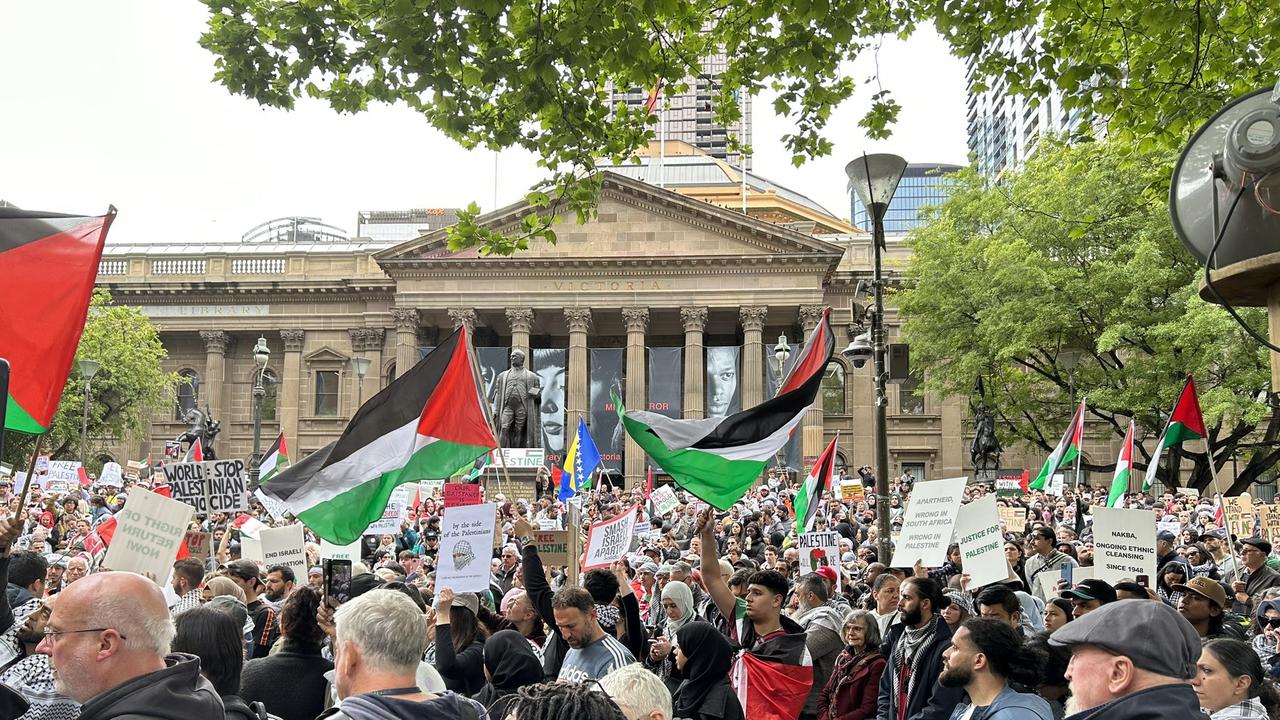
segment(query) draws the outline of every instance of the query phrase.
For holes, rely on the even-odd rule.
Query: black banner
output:
[[[560,348],[534,348],[532,352],[531,368],[539,377],[542,390],[540,412],[542,446],[546,454],[546,463],[548,467],[562,465],[566,451],[565,422],[565,404],[567,388],[567,350]]]
[[[623,430],[614,405],[610,398],[611,391],[623,398],[625,391],[625,357],[623,348],[590,349],[589,398],[589,431],[600,452],[603,466],[609,470],[622,471]]]
[[[682,418],[683,366],[683,347],[656,347],[648,349],[648,411],[676,419]]]
[[[706,417],[724,417],[741,411],[739,372],[740,346],[723,346],[721,347],[706,347],[705,352],[706,375],[705,382]]]
[[[782,453],[783,466],[789,468],[798,473],[802,469],[803,457],[803,451],[802,426],[797,426],[790,440],[784,447]],[[776,395],[780,386],[780,381],[778,373],[778,363],[773,348],[766,346],[764,350],[764,384],[767,399]],[[802,351],[802,344],[791,345],[790,353],[783,368],[784,373],[790,372]],[[779,465],[776,456],[767,463],[772,467]],[[820,396],[817,402],[821,401]]]
[[[497,347],[475,347],[477,362],[479,366],[481,387],[484,397],[490,401],[490,411],[497,418],[498,399],[493,397],[493,388],[497,376],[508,368],[510,352],[509,348]]]

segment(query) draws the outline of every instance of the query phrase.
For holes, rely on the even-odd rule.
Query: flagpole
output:
[[[27,480],[19,497],[18,510],[19,517],[24,509],[29,490],[31,486],[35,481],[34,472],[37,458],[40,453],[44,435],[40,434],[36,436],[35,445],[29,465],[27,476]]]
[[[495,440],[496,447],[493,452],[498,458],[504,480],[510,485],[511,483],[503,451],[501,436],[496,427],[496,421],[489,406],[488,398],[481,397],[480,404]],[[482,377],[479,367],[478,359],[471,341],[470,335],[464,323],[461,327],[468,358],[474,378],[478,379]]]
[[[1075,479],[1074,483],[1075,505],[1075,520],[1074,524],[1077,538],[1083,534],[1083,505],[1080,490],[1084,435],[1083,431],[1085,420],[1084,410],[1088,398],[1082,398],[1078,411],[1080,415],[1078,428],[1080,441],[1075,461]]]
[[[1211,476],[1211,482],[1218,506],[1223,518],[1223,523],[1226,528],[1227,542],[1235,568],[1235,579],[1240,580],[1243,567],[1235,549],[1235,544],[1231,536],[1231,528],[1225,508],[1223,493],[1220,487],[1208,437],[1204,438],[1207,459]]]

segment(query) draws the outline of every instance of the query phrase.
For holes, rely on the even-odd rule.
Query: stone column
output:
[[[569,334],[568,363],[569,379],[567,392],[565,429],[566,451],[573,435],[577,432],[578,422],[586,416],[588,401],[588,370],[587,335],[591,322],[591,312],[589,308],[574,307],[563,309],[564,315]]]
[[[705,415],[705,392],[704,388],[706,371],[705,364],[703,334],[708,315],[708,308],[688,306],[681,308],[681,316],[685,329],[683,413],[684,419],[702,419]]]
[[[505,312],[511,331],[511,350],[518,349],[524,351],[527,362],[526,367],[532,368],[532,359],[529,344],[529,338],[534,314],[532,308],[507,308]]]
[[[806,466],[821,453],[825,446],[824,439],[824,422],[822,406],[822,397],[820,392],[811,408],[806,414],[802,424],[802,452]],[[825,307],[821,305],[804,305],[799,307],[799,314],[803,329],[806,344],[812,340],[812,335],[822,317]]]
[[[353,351],[357,357],[362,357],[368,359],[370,363],[359,392],[354,399],[363,403],[377,393],[380,387],[382,347],[386,331],[382,328],[362,327],[349,329]]]
[[[206,367],[201,383],[199,401],[209,409],[210,420],[215,420],[225,424],[228,419],[223,414],[223,400],[225,380],[225,355],[231,340],[229,335],[222,331],[199,331],[206,348]]]
[[[649,318],[649,309],[644,307],[624,307],[622,311],[627,331],[626,360],[626,386],[624,403],[628,409],[643,410],[647,409],[646,385],[647,381],[645,357],[645,335]],[[624,461],[625,481],[627,490],[637,487],[637,483],[643,483],[645,475],[645,457],[643,452],[630,436],[626,435],[625,440]]]
[[[768,306],[745,306],[740,309],[740,319],[743,329],[744,340],[741,381],[742,393],[741,407],[745,409],[759,404],[764,398],[764,346],[762,340],[763,327],[767,314]]]
[[[396,377],[401,376],[417,362],[417,346],[418,310],[411,308],[391,308],[391,314],[395,325],[396,339]]]
[[[299,423],[300,395],[303,379],[301,375],[301,358],[305,337],[305,331],[300,329],[285,329],[280,331],[284,349],[282,372],[277,405],[277,415],[280,419],[281,429],[286,437],[286,444],[297,449]]]
[[[455,330],[461,326],[465,325],[469,336],[473,335],[477,319],[477,314],[475,310],[471,308],[448,308],[448,314]]]

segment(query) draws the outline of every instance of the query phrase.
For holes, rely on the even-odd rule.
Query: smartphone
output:
[[[1149,576],[1145,575],[1138,575],[1136,579],[1137,584],[1138,584],[1144,588],[1149,588]]]
[[[323,563],[324,587],[324,600],[334,609],[349,599],[350,587],[352,576],[352,562],[348,560],[326,559]]]
[[[1070,565],[1067,565],[1061,568],[1061,579],[1065,581],[1069,588],[1072,584],[1073,572],[1074,566]]]

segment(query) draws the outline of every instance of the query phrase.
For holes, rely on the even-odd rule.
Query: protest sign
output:
[[[22,471],[18,471],[14,473],[13,482],[13,493],[16,495],[20,495],[25,489],[28,479],[28,474]]]
[[[995,481],[995,488],[997,497],[1017,497],[1022,495],[1023,491],[1021,481],[1016,478],[997,478]]]
[[[541,448],[500,448],[490,453],[490,463],[510,469],[515,468],[528,468],[535,469],[542,468],[545,463],[545,450]],[[497,456],[501,452],[501,457]]]
[[[865,500],[865,488],[860,481],[855,480],[842,483],[840,488],[841,492],[841,499],[847,502],[860,502]]]
[[[967,479],[963,477],[918,482],[907,506],[901,531],[890,567],[912,567],[917,560],[927,567],[940,567],[945,560],[946,549],[949,543]]]
[[[1179,521],[1173,520],[1175,521],[1158,521],[1156,524],[1156,529],[1157,533],[1164,531],[1172,532],[1175,536],[1180,533],[1182,526]]]
[[[277,521],[282,520],[289,511],[288,506],[283,502],[272,496],[266,494],[260,489],[254,490],[254,498],[266,508],[267,512]]]
[[[443,497],[445,508],[452,507],[474,505],[482,503],[481,486],[477,484],[461,483],[445,483],[443,487]]]
[[[51,460],[47,462],[48,472],[45,481],[45,490],[57,492],[64,492],[68,489],[79,485],[79,475],[80,461],[57,461]]]
[[[446,508],[442,516],[440,551],[438,558],[436,587],[437,591],[447,587],[457,592],[483,592],[488,589],[491,577],[491,561],[495,530],[496,506],[492,502],[482,504]]]
[[[650,522],[645,521],[643,522],[636,522],[634,528],[634,535],[637,537],[646,536],[652,532],[652,526]]]
[[[955,529],[962,556],[961,566],[970,576],[969,588],[977,588],[1006,579],[1009,572],[1008,564],[1003,551],[1004,542],[1000,527],[1000,518],[996,510],[996,496],[986,495],[959,508]]]
[[[1060,498],[1063,494],[1065,486],[1065,475],[1062,473],[1055,473],[1051,478],[1049,485],[1045,493]]]
[[[420,497],[424,499],[438,497],[442,491],[445,480],[441,478],[421,481],[419,484]]]
[[[207,486],[206,495],[210,513],[224,512],[228,513],[247,510],[246,489],[247,480],[245,462],[239,459],[206,461],[202,463],[205,482]]]
[[[36,459],[34,470],[35,475],[48,475],[50,459],[48,455],[39,455]]]
[[[679,503],[674,491],[669,485],[663,485],[654,489],[650,496],[650,500],[654,503],[655,514],[660,517],[665,515],[675,509]]]
[[[206,560],[211,554],[211,533],[195,530],[190,530],[185,534],[183,542],[186,544],[191,556],[201,560]]]
[[[354,562],[360,562],[362,558],[362,541],[358,539],[354,542],[347,545],[335,545],[322,538],[320,545],[320,555],[322,559],[348,560]]]
[[[624,556],[630,547],[636,521],[636,511],[633,509],[607,520],[592,525],[588,536],[586,557],[583,566],[583,570],[607,567]]]
[[[202,463],[195,462],[166,464],[162,468],[166,484],[170,486],[170,495],[173,500],[181,502],[194,508],[197,514],[207,514],[206,487]]]
[[[108,462],[103,465],[102,471],[98,480],[99,485],[114,487],[118,488],[123,487],[123,475],[122,468],[118,463],[112,462]]]
[[[278,565],[290,566],[297,579],[306,577],[308,569],[305,548],[305,543],[302,524],[295,524],[261,530],[260,537],[264,566],[268,568]]]
[[[1025,531],[1026,525],[1027,512],[1026,508],[998,506],[997,509],[1000,519],[1004,523],[1005,531],[1021,534]]]
[[[241,546],[241,555],[243,559],[248,559],[253,561],[261,567],[264,563],[263,556],[263,550],[261,541],[257,538],[246,536],[242,536],[240,540]]]
[[[192,515],[192,509],[188,506],[143,489],[138,489],[130,494],[127,506],[117,513],[118,525],[103,562],[103,566],[113,570],[149,574],[161,583],[168,577]]]
[[[1239,496],[1222,498],[1226,521],[1230,534],[1242,538],[1251,536],[1253,532],[1253,509],[1251,497],[1247,493],[1243,493]]]
[[[1132,580],[1143,573],[1154,580],[1156,574],[1156,550],[1155,529],[1150,512],[1146,510],[1094,507],[1093,511],[1095,548],[1095,576],[1112,584],[1126,578]]]
[[[561,523],[560,519],[554,519],[545,518],[537,520],[537,525],[540,530],[553,530],[561,528]]]
[[[1269,507],[1270,511],[1267,520],[1267,526],[1269,534],[1272,539],[1273,544],[1280,544],[1280,506],[1273,505]]]
[[[832,531],[805,532],[797,537],[796,546],[799,552],[799,561],[802,574],[814,572],[820,567],[831,567],[836,569],[838,577],[837,590],[843,584],[840,576],[839,533]]]
[[[399,534],[401,524],[407,517],[408,504],[412,501],[412,497],[407,494],[417,488],[411,486],[403,485],[393,491],[381,518],[373,523],[365,530],[364,534]]]
[[[534,533],[533,541],[537,548],[539,556],[545,566],[554,567],[569,565],[570,561],[568,530],[541,530]]]

